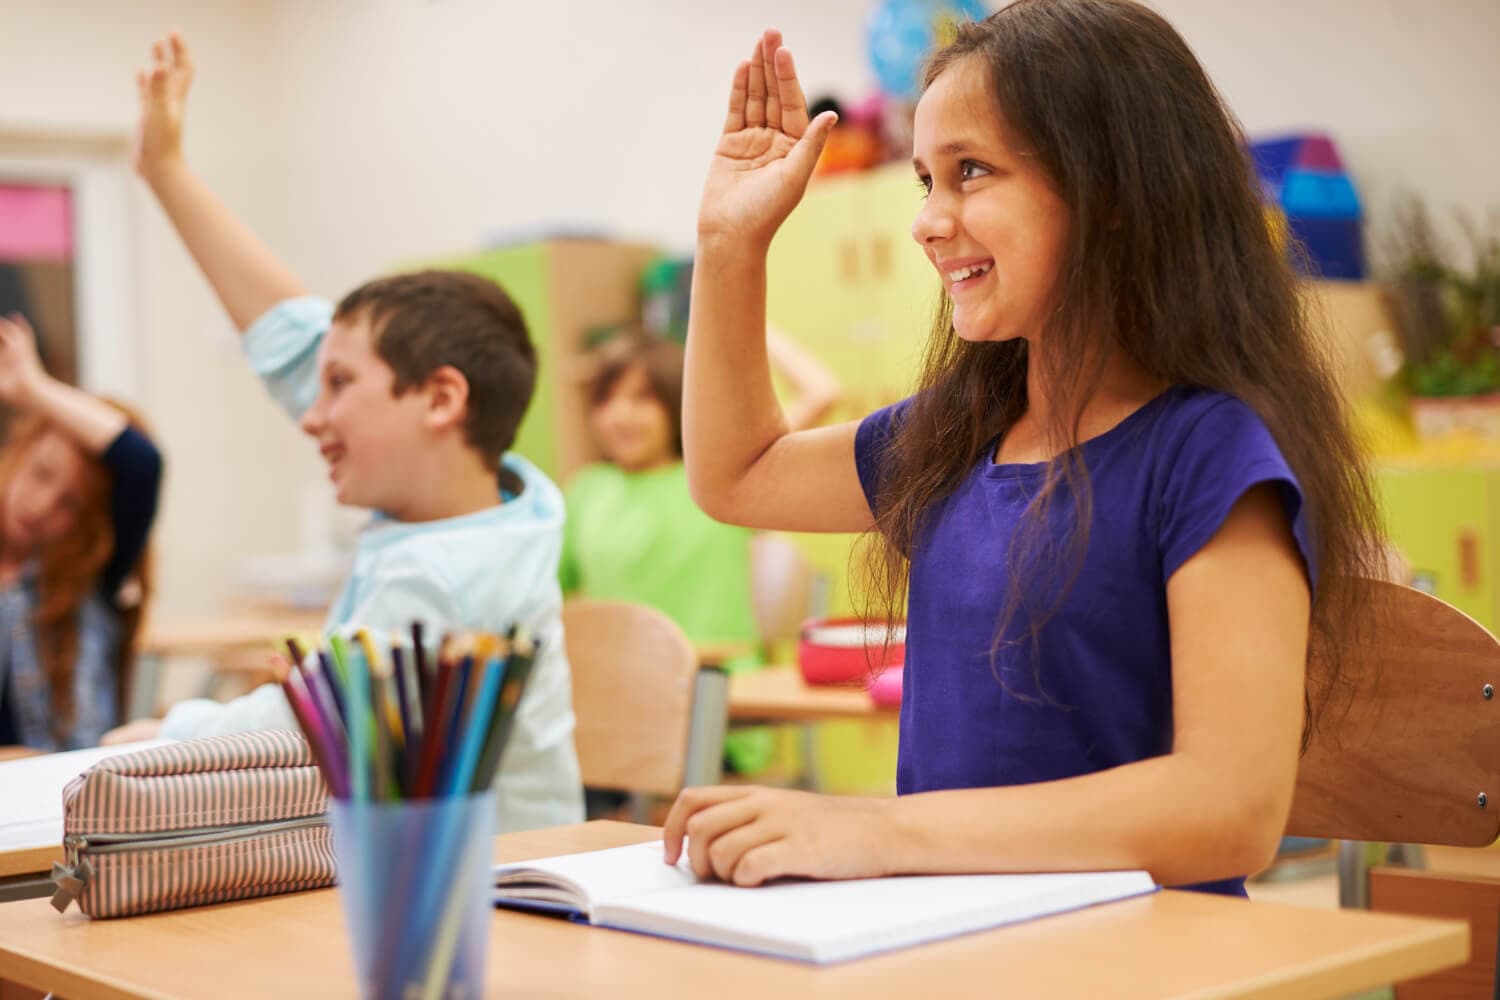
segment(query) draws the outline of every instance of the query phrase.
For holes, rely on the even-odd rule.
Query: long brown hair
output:
[[[100,584],[100,575],[111,558],[115,543],[111,510],[112,481],[107,468],[97,459],[85,458],[78,486],[80,506],[72,529],[42,550],[38,557],[37,602],[32,618],[37,651],[48,685],[54,734],[62,740],[74,721],[73,679],[78,651],[79,610]],[[123,712],[133,671],[137,642],[153,585],[149,540],[121,589],[122,595],[102,595],[114,603],[120,627],[115,666],[117,711]],[[48,433],[63,433],[44,420],[26,416],[13,422],[0,457],[0,497],[24,455]],[[113,400],[104,400],[140,429],[144,423],[130,408]]]
[[[909,579],[909,557],[926,510],[952,492],[988,447],[1026,412],[1028,366],[1036,362],[1051,405],[1044,432],[1057,455],[1007,557],[1016,576],[997,625],[996,645],[1022,610],[1032,640],[1062,599],[1058,588],[1029,586],[1044,565],[1070,585],[1083,563],[1093,508],[1088,476],[1077,450],[1079,419],[1113,358],[1125,357],[1166,384],[1205,387],[1237,396],[1263,419],[1302,486],[1318,580],[1310,636],[1327,671],[1309,679],[1304,738],[1343,677],[1339,655],[1358,616],[1354,579],[1378,575],[1379,519],[1363,457],[1348,423],[1346,407],[1289,265],[1266,224],[1242,132],[1183,39],[1155,12],[1125,0],[1020,0],[983,21],[959,27],[955,41],[930,61],[925,84],[962,62],[982,69],[997,114],[1051,180],[1069,209],[1069,230],[1051,293],[1043,350],[1030,355],[1026,341],[969,344],[954,334],[948,297],[939,308],[912,404],[894,436],[877,497],[875,530],[865,563],[870,614],[888,619],[899,613]],[[1048,505],[1064,485],[1076,503],[1076,526],[1063,552],[1044,551]],[[1047,593],[1051,608],[1026,607],[1027,593]]]

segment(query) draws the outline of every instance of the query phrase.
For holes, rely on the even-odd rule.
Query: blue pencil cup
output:
[[[418,998],[437,1000],[478,1000],[483,994],[486,955],[491,909],[490,875],[495,807],[493,791],[454,798],[382,802],[330,800],[330,820],[342,905],[363,998],[370,1000]]]

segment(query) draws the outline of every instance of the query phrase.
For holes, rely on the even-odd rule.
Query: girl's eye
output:
[[[987,175],[991,173],[989,169],[971,160],[964,160],[960,165],[960,175],[962,180],[966,181]]]
[[[930,176],[922,175],[917,176],[917,182],[924,198],[931,193],[932,181]]]

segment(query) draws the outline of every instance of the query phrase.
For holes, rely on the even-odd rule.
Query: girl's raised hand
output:
[[[828,111],[811,121],[790,51],[781,47],[781,33],[771,28],[757,42],[750,61],[739,64],[734,77],[728,115],[706,183],[699,216],[699,240],[725,238],[767,248],[772,236],[801,198],[837,115]]]
[[[193,63],[188,46],[176,30],[154,44],[151,64],[135,74],[141,110],[134,157],[136,170],[144,177],[160,166],[181,157],[181,138],[186,99],[193,77]]]
[[[16,409],[27,409],[30,405],[30,392],[46,374],[40,360],[33,331],[24,317],[14,313],[8,318],[0,317],[0,401]]]

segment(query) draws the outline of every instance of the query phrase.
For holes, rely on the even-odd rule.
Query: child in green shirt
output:
[[[681,442],[682,349],[672,341],[634,330],[617,335],[595,349],[593,369],[586,386],[591,431],[606,460],[577,472],[566,493],[566,518],[560,578],[564,593],[645,603],[671,616],[697,646],[740,646],[746,651],[721,664],[728,670],[753,669],[762,664],[751,600],[748,529],[713,521],[694,504],[687,486]],[[840,388],[832,373],[783,336],[771,333],[773,363],[793,394],[787,415],[803,427],[817,424],[839,400]],[[743,730],[732,733],[726,744],[726,761],[733,770],[748,773],[764,768],[772,749],[769,730]]]

